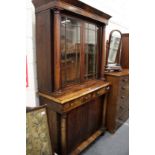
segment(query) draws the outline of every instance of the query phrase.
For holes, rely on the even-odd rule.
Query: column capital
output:
[[[60,9],[58,8],[54,8],[54,14],[60,14]]]

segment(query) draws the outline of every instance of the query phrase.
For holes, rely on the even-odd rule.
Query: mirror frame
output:
[[[120,31],[116,29],[115,29],[111,31],[109,35],[109,40],[107,40],[106,46],[107,44],[106,52],[107,50],[106,55],[106,65],[105,70],[108,71],[122,71],[122,68],[120,62],[121,64],[121,59],[122,45],[122,35],[121,31]],[[115,61],[117,64],[113,66],[108,66],[109,63],[108,62],[109,54],[110,44],[112,36],[112,35],[114,32],[118,32],[120,35],[120,41],[116,56],[116,61]],[[110,64],[114,64],[116,63],[112,63]]]

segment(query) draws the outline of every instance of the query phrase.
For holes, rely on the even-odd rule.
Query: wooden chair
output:
[[[49,124],[48,119],[47,110],[46,106],[40,106],[42,107],[37,107],[33,108],[29,107],[26,108],[26,155],[54,155],[54,153],[51,141],[51,137],[49,131]]]

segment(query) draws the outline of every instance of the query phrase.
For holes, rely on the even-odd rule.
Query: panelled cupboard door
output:
[[[99,97],[87,103],[82,106],[75,109],[69,112],[67,118],[67,128],[68,126],[67,132],[68,150],[68,152],[72,152],[80,143],[87,139],[94,133],[99,129],[101,128],[102,122],[102,114],[103,106],[102,102],[101,97]]]

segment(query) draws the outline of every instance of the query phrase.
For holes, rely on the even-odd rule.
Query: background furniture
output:
[[[107,130],[112,133],[113,133],[128,119],[129,115],[129,74],[128,69],[124,69],[120,72],[113,72],[105,73],[107,81],[111,82],[112,86],[110,93],[108,96],[107,112],[106,123]]]
[[[121,61],[122,43],[122,33],[118,30],[112,30],[109,35],[109,41],[107,41],[107,47],[106,56],[107,54],[106,63],[106,71],[120,71],[122,70],[121,63],[120,65]]]
[[[51,133],[54,138],[54,150],[59,154],[63,155],[74,154],[78,154],[105,131],[106,98],[110,88],[110,82],[105,82],[104,73],[104,68],[105,38],[105,28],[111,16],[77,0],[32,0],[35,7],[36,17],[36,42],[37,64],[37,71],[39,95],[41,105],[47,104],[49,117],[50,129]]]
[[[26,155],[54,155],[53,152],[54,154],[52,147],[49,130],[48,120],[46,108],[44,105],[43,107],[31,108],[27,108],[26,119]]]
[[[122,51],[121,60],[121,64],[122,68],[129,68],[129,33],[126,33],[122,34]]]

